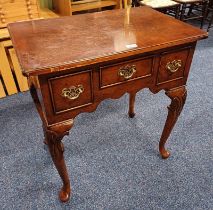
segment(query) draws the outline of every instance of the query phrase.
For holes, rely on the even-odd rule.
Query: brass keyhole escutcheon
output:
[[[118,72],[118,75],[125,78],[125,79],[129,79],[133,77],[133,76],[136,72],[136,65],[127,65],[125,66],[120,68]]]

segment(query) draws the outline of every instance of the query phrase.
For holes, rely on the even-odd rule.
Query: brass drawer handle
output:
[[[182,61],[180,60],[174,60],[172,61],[167,63],[166,68],[170,73],[174,73],[178,71],[181,67],[182,65]]]
[[[130,79],[136,72],[136,65],[133,65],[129,66],[131,65],[127,65],[125,66],[120,68],[118,72],[118,75],[125,78],[126,79]]]
[[[84,92],[84,87],[81,85],[76,86],[78,87],[72,86],[69,88],[65,88],[62,90],[62,94],[61,94],[62,96],[71,100],[73,100],[77,99],[80,95],[80,94]]]

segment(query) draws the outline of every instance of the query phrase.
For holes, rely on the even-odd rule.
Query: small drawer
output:
[[[165,83],[171,82],[175,80],[179,80],[184,78],[184,73],[186,65],[187,60],[189,55],[190,48],[186,48],[182,50],[177,52],[171,52],[163,54],[160,59],[160,63],[158,71],[157,81],[157,85],[159,85]]]
[[[48,81],[53,107],[56,114],[74,109],[76,109],[91,104],[93,99],[92,86],[92,74],[91,70],[86,72],[80,73],[67,75],[58,77],[50,78]]]
[[[151,76],[152,72],[153,64],[153,57],[148,57],[150,58],[139,59],[126,62],[123,62],[119,64],[102,67],[101,66],[100,73],[100,84],[101,88],[103,88],[111,86],[120,84],[137,79],[138,79]]]

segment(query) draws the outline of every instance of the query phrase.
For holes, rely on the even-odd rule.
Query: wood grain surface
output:
[[[89,14],[68,17],[64,17],[56,19],[38,20],[9,24],[9,30],[23,71],[25,75],[37,75],[83,65],[91,63],[98,63],[104,57],[104,61],[108,60],[137,54],[168,47],[183,43],[192,42],[202,38],[207,37],[207,33],[173,18],[164,15],[147,7],[133,8],[128,13],[127,10],[115,10]],[[126,55],[121,52],[128,52]]]

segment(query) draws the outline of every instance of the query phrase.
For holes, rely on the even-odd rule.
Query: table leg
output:
[[[134,107],[135,101],[136,93],[130,93],[129,96],[129,112],[128,113],[130,118],[133,118],[135,116]]]
[[[48,142],[46,137],[44,134],[44,140],[43,142],[46,146],[48,143]],[[43,124],[43,133],[45,134],[46,130],[45,124]]]
[[[48,145],[49,150],[53,161],[60,176],[63,182],[63,186],[59,193],[59,199],[63,202],[65,202],[69,200],[71,191],[70,182],[66,166],[63,155],[64,149],[63,143],[60,141],[62,140],[64,136],[69,134],[69,131],[73,125],[73,120],[66,121],[59,124],[56,124],[52,126],[47,126],[47,123],[45,117],[35,86],[29,80],[30,91],[31,95],[36,106],[38,112],[43,123],[43,129],[45,138],[44,143]]]
[[[166,92],[166,95],[171,99],[171,103],[169,107],[168,108],[168,115],[166,121],[161,138],[159,144],[159,150],[162,157],[163,158],[165,159],[169,157],[170,153],[165,149],[165,144],[176,122],[182,110],[185,103],[186,98],[187,94],[187,90],[186,90],[185,86],[183,86],[178,88],[172,89]]]
[[[45,137],[52,159],[59,174],[61,178],[63,183],[63,187],[61,189],[59,193],[59,199],[63,202],[65,202],[69,200],[71,191],[70,182],[65,162],[63,154],[64,150],[64,146],[63,145],[62,140],[64,136],[69,134],[69,130],[70,130],[73,124],[73,120],[71,120],[64,123],[59,124],[48,127],[45,128]]]
[[[43,123],[43,129],[44,131],[45,127],[46,122],[44,114],[42,108],[41,103],[40,103],[36,88],[35,87],[33,83],[29,80],[28,83],[29,83],[29,87],[31,95],[37,110],[41,119]],[[43,140],[44,144],[47,144],[47,141],[45,136],[44,142]]]

